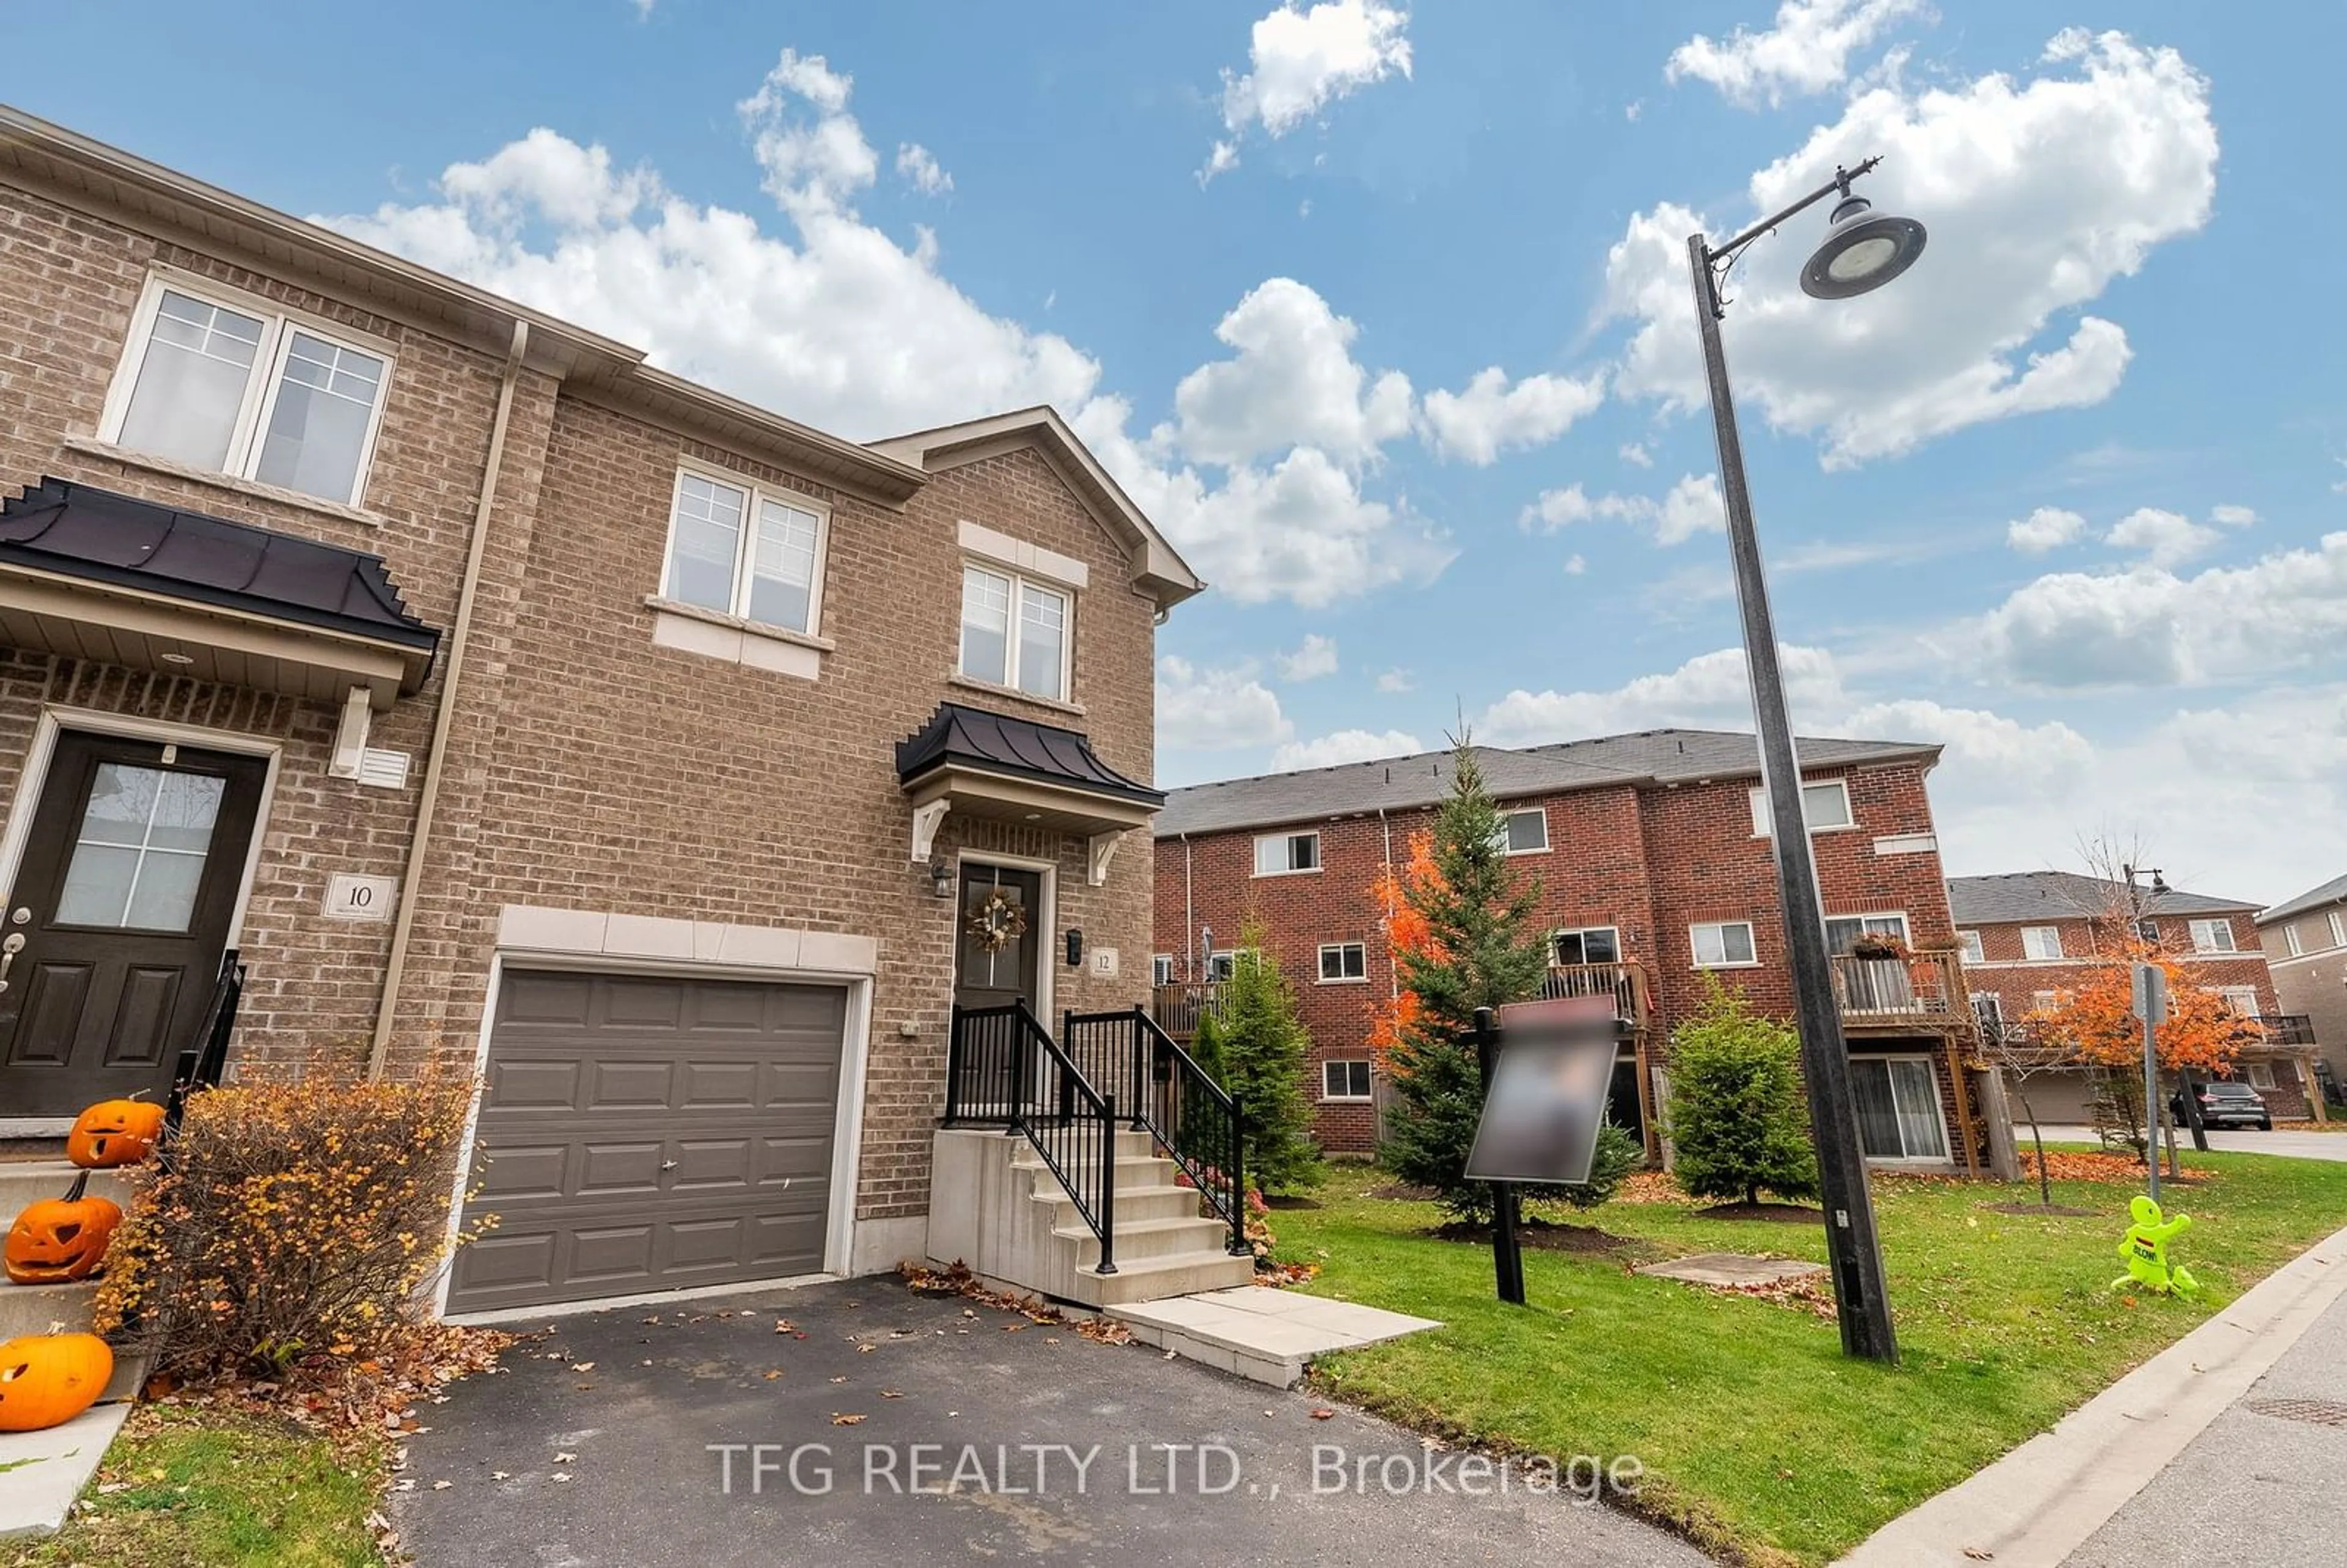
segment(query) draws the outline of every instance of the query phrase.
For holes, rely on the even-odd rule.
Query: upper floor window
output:
[[[2198,953],[2228,953],[2237,950],[2234,935],[2230,922],[2225,919],[2196,919],[2189,922],[2192,948]]]
[[[2236,1017],[2245,1019],[2256,1019],[2261,1015],[2262,1010],[2257,989],[2253,986],[2229,986],[2219,988],[2219,995],[2227,1011]]]
[[[1067,701],[1071,644],[1069,631],[1071,600],[1066,592],[1010,574],[972,565],[964,570],[959,672],[971,679],[1015,689],[1051,701]]]
[[[1255,841],[1255,876],[1265,876],[1318,871],[1321,866],[1319,835],[1317,832],[1260,835]]]
[[[1366,946],[1358,941],[1335,944],[1323,944],[1317,948],[1318,978],[1323,983],[1366,980]]]
[[[2065,956],[2059,927],[2055,926],[2026,926],[2022,928],[2021,935],[2024,958],[2036,960],[2059,959]]]
[[[1165,953],[1153,955],[1152,962],[1153,975],[1153,985],[1162,987],[1173,984],[1175,977],[1175,959],[1174,955]]]
[[[825,518],[818,502],[777,495],[691,469],[681,469],[677,479],[663,596],[676,601],[803,633],[815,630]]]
[[[1748,966],[1758,962],[1751,922],[1737,921],[1698,924],[1689,927],[1694,964],[1698,968]]]
[[[2336,947],[2347,947],[2347,915],[2334,910],[2328,915],[2328,921],[2332,945]]]
[[[1561,966],[1576,966],[1589,964],[1613,964],[1620,961],[1620,947],[1616,927],[1560,929],[1552,935],[1552,962]]]
[[[101,426],[101,437],[144,454],[349,505],[358,504],[374,445],[391,365],[389,357],[237,294],[217,297],[157,280],[150,282],[137,314]]]
[[[1504,855],[1543,853],[1549,848],[1545,808],[1529,808],[1503,813],[1495,843]]]
[[[1847,956],[1862,944],[1867,936],[1888,938],[1903,945],[1908,940],[1909,933],[1906,917],[1902,911],[1889,914],[1854,917],[1829,917],[1824,923],[1829,949],[1833,954]]]
[[[1232,979],[1242,961],[1252,965],[1259,955],[1255,948],[1214,951],[1208,955],[1205,969],[1205,977],[1209,982],[1221,982]]]
[[[2302,956],[2302,941],[2297,926],[2293,923],[2283,926],[2282,930],[2284,943],[2290,957],[2294,958]]]
[[[1838,779],[1803,784],[1804,815],[1810,832],[1852,827],[1854,821],[1846,783]],[[1749,792],[1755,835],[1764,837],[1771,835],[1768,797],[1765,787],[1756,787]]]
[[[1963,961],[1976,964],[1984,962],[1984,948],[1981,932],[1976,929],[1959,929],[1958,934]]]

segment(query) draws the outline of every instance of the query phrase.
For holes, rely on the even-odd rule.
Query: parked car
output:
[[[2265,1131],[2272,1130],[2271,1113],[2256,1090],[2245,1082],[2219,1080],[2195,1084],[2201,1122],[2205,1127],[2253,1126]],[[2186,1114],[2183,1093],[2180,1090],[2171,1097],[2171,1108],[2180,1122]]]

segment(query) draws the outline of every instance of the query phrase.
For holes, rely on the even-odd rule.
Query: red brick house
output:
[[[1148,993],[1152,858],[1121,844],[1153,817],[1154,626],[1203,585],[1052,411],[1034,408],[864,446],[651,367],[638,350],[25,115],[0,112],[0,1142],[37,1155],[85,1103],[138,1089],[159,1099],[217,1040],[230,1076],[272,1062],[394,1075],[442,1057],[484,1074],[471,1143],[494,1235],[461,1253],[442,1296],[450,1311],[488,1312],[894,1266],[931,1245],[932,1177],[958,1008],[1130,1009]],[[1156,1226],[1163,1257],[1127,1267],[1129,1296],[1188,1243]],[[1198,1266],[1228,1269],[1217,1225]]]
[[[1613,992],[1624,1027],[1612,1113],[1661,1153],[1655,1112],[1670,1028],[1697,1003],[1708,974],[1788,1019],[1793,1011],[1755,743],[1749,735],[1668,729],[1516,750],[1477,748],[1483,773],[1505,815],[1513,864],[1540,885],[1540,916],[1552,933],[1551,993]],[[1361,1153],[1373,1148],[1386,1087],[1367,1043],[1373,1009],[1396,984],[1372,886],[1384,866],[1400,864],[1450,786],[1450,754],[1439,753],[1174,789],[1154,825],[1157,1009],[1176,1030],[1186,1025],[1230,963],[1243,919],[1261,917],[1284,971],[1295,979],[1314,1042],[1308,1087],[1326,1148]],[[1939,747],[1891,742],[1802,741],[1806,798],[1870,1155],[1914,1164],[1978,1169],[1988,1156],[1980,1087],[1966,1062],[1972,1028],[1925,784]],[[1911,955],[1885,962],[1850,954],[1866,934],[1894,937]]]
[[[2114,911],[2129,909],[2126,886],[2079,874],[2046,871],[1951,878],[1947,888],[1976,1011],[1984,1029],[2026,1031],[2026,1018],[2087,978],[2091,960],[2112,950]],[[2313,1042],[2283,1018],[2266,953],[2259,942],[2256,904],[2162,886],[2140,891],[2144,935],[2183,961],[2199,985],[2221,993],[2233,1011],[2260,1024],[2264,1043],[2243,1053],[2236,1071],[2265,1098],[2278,1119],[2302,1119],[2309,1115]],[[2030,1105],[2041,1122],[2076,1123],[2089,1120],[2096,1089],[2087,1071],[2060,1070],[2031,1075],[2024,1087]]]

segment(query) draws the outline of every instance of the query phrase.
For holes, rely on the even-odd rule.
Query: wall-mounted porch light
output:
[[[933,858],[928,869],[931,880],[933,896],[940,900],[949,898],[952,894],[952,869],[946,858],[940,856]]]

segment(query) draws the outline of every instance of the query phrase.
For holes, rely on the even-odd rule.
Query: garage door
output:
[[[822,1268],[847,995],[844,988],[509,969],[501,982],[480,1113],[468,1229],[491,1214],[497,1223],[457,1254],[446,1310],[475,1312],[805,1274]]]

